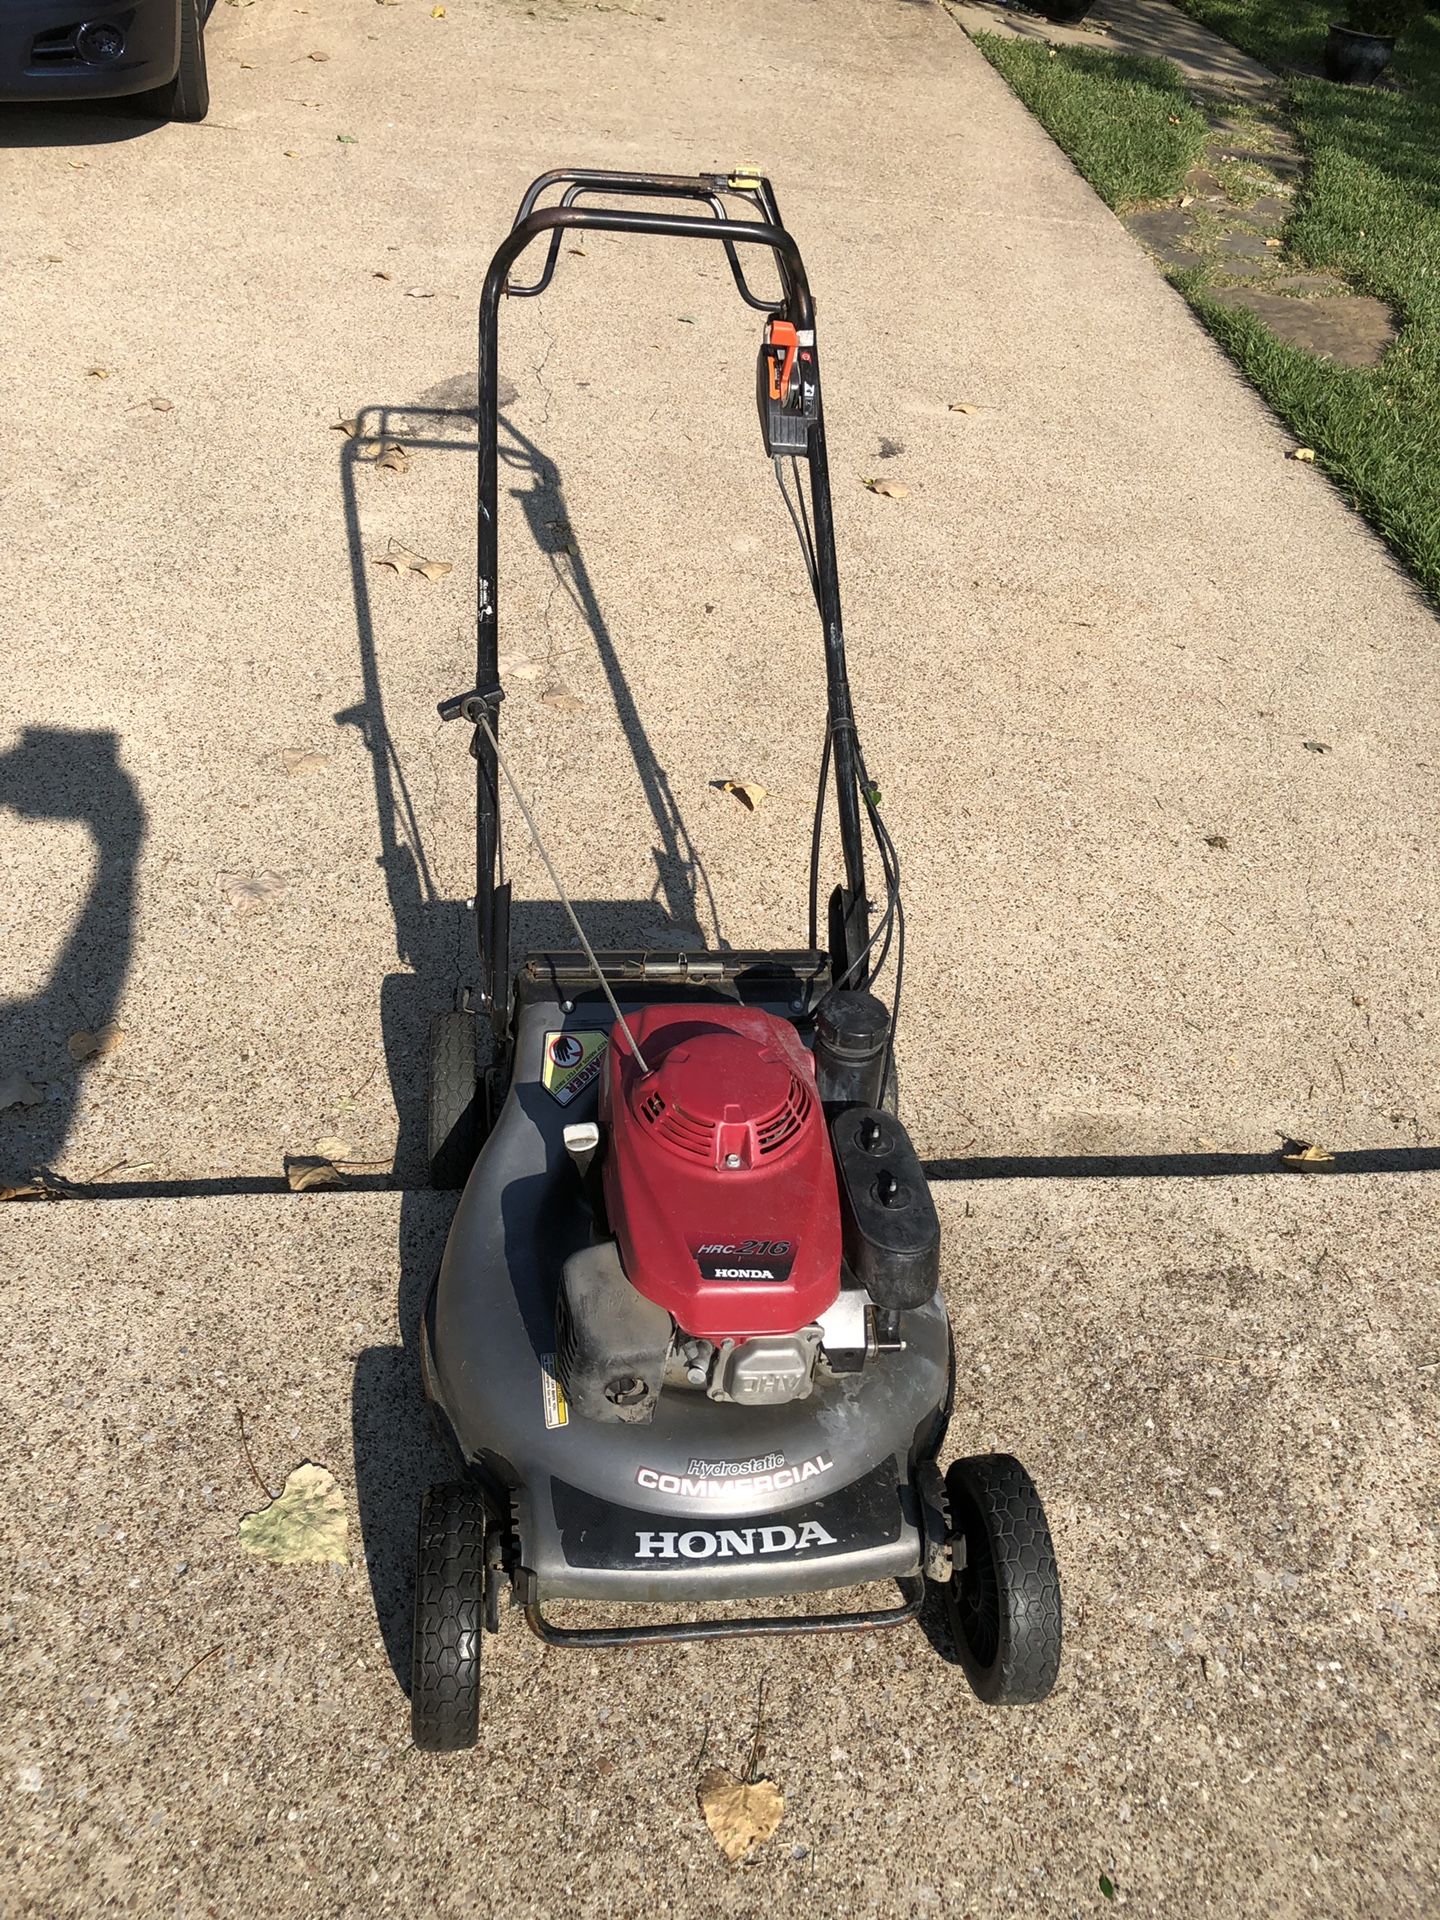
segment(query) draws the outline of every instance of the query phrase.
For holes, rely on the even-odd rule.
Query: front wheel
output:
[[[1059,1576],[1048,1523],[1033,1481],[1020,1463],[1007,1454],[971,1457],[954,1463],[945,1477],[955,1564],[952,1579],[941,1587],[957,1659],[977,1697],[991,1705],[1019,1705],[1040,1702],[1050,1693],[1058,1676],[1063,1638]]]
[[[429,1489],[422,1503],[418,1535],[414,1616],[411,1703],[412,1736],[417,1747],[430,1752],[458,1751],[475,1745],[478,1729],[486,1547],[486,1511],[481,1497],[467,1484],[450,1484]]]
[[[204,120],[208,112],[209,94],[204,43],[205,0],[180,0],[178,69],[174,80],[135,97],[137,110],[146,117],[158,120],[197,123]]]

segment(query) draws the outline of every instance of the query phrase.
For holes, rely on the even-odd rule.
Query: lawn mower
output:
[[[434,1182],[463,1189],[420,1332],[422,1383],[462,1467],[422,1500],[415,1598],[411,1728],[422,1749],[460,1750],[477,1739],[483,1636],[499,1629],[506,1592],[544,1642],[581,1648],[891,1626],[914,1618],[933,1590],[958,1662],[981,1699],[1003,1705],[1042,1700],[1059,1671],[1062,1614],[1053,1548],[1038,1493],[1020,1463],[1001,1453],[940,1466],[955,1368],[939,1275],[940,1225],[921,1164],[899,1117],[893,1041],[905,957],[899,859],[862,753],[847,682],[813,305],[803,263],[766,178],[753,173],[677,176],[565,169],[534,181],[486,274],[480,312],[477,680],[474,690],[441,703],[441,716],[468,724],[477,771],[476,923],[480,980],[468,1008],[440,1015],[431,1030],[429,1129]],[[696,240],[723,247],[741,299],[765,315],[756,373],[760,430],[803,550],[824,634],[828,713],[811,842],[808,944],[786,951],[593,951],[500,743],[497,549],[498,315],[501,296],[534,297],[551,283],[564,236],[577,230]],[[502,780],[516,803],[574,929],[576,947],[510,958],[510,888],[499,866]],[[666,1609],[658,1621],[561,1625],[555,1602]],[[812,1596],[881,1583],[899,1587],[891,1604],[820,1612]],[[823,831],[832,799],[843,871],[818,926]],[[759,253],[772,259],[775,292],[756,294],[743,262]],[[524,249],[549,240],[535,284],[510,279]],[[865,870],[867,829],[884,885],[872,904]],[[873,990],[889,966],[891,1005]]]

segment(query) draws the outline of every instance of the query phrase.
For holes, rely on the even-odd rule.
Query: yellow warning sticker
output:
[[[556,1353],[551,1352],[540,1355],[542,1391],[545,1425],[550,1429],[568,1427],[568,1403],[558,1377]]]
[[[609,1034],[603,1031],[572,1031],[547,1031],[542,1076],[544,1089],[562,1106],[568,1105],[598,1079]]]

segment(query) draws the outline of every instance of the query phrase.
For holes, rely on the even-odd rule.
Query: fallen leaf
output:
[[[300,157],[300,156],[297,150],[283,150],[283,157]]]
[[[546,663],[513,659],[502,659],[499,668],[502,679],[506,678],[521,682],[531,682],[546,677],[551,670]]]
[[[46,1096],[43,1091],[35,1086],[21,1073],[13,1072],[0,1077],[0,1110],[18,1105],[31,1106],[43,1102]]]
[[[899,500],[908,497],[910,490],[907,485],[900,481],[883,478],[866,478],[863,482],[866,488],[876,494],[889,499]]]
[[[572,714],[582,711],[585,703],[582,699],[563,687],[551,687],[543,692],[540,697],[543,703],[560,713]]]
[[[319,51],[314,51],[309,54],[309,59],[315,62],[327,62],[330,56],[327,52]]]
[[[372,461],[378,468],[403,474],[409,471],[410,459],[408,451],[401,443],[393,441],[368,442],[361,450],[361,457]]]
[[[432,8],[431,15],[432,19],[444,19],[446,16],[446,10],[444,6],[436,6]]]
[[[407,296],[419,299],[426,299],[436,297],[433,289],[416,286],[406,289]]]
[[[393,543],[391,548],[384,555],[372,556],[374,564],[391,567],[397,574],[412,572],[421,575],[431,582],[441,579],[453,570],[453,563],[428,559]]]
[[[728,779],[715,783],[721,790],[738,798],[747,811],[754,812],[767,796],[769,790],[757,783],[737,781]]]
[[[693,326],[697,324],[696,318],[692,315],[688,314],[681,314],[677,316],[680,323]]]
[[[1193,194],[1184,194],[1180,198],[1179,205],[1182,210],[1193,204],[1195,197]]]
[[[975,414],[979,409],[970,403],[951,402],[947,410],[965,415]]]
[[[112,370],[103,366],[96,365],[87,368],[87,376],[102,380],[110,378]]]
[[[1293,450],[1289,456],[1293,460],[1304,463],[1314,463],[1316,456],[1314,449],[1307,447],[1300,447]]]
[[[57,1186],[48,1185],[41,1181],[32,1181],[16,1185],[0,1187],[0,1203],[36,1200],[52,1201],[62,1199],[65,1193]]]
[[[1099,1889],[1103,1897],[1108,1901],[1114,1902],[1115,1897],[1115,1889],[1113,1883],[1103,1871],[1099,1876]]]
[[[160,412],[167,412],[173,410],[174,403],[170,399],[159,396],[152,396],[147,403],[154,410]]]
[[[237,1537],[246,1551],[274,1564],[348,1563],[348,1524],[344,1496],[332,1474],[323,1467],[307,1461],[290,1473],[281,1494],[264,1508],[242,1518]]]
[[[324,1136],[314,1143],[314,1154],[332,1163],[348,1160],[352,1153],[351,1143],[340,1136]]]
[[[124,1031],[114,1022],[103,1025],[93,1032],[82,1030],[72,1033],[68,1038],[67,1046],[71,1059],[78,1063],[92,1058],[105,1057],[119,1050],[124,1041]]]
[[[346,1183],[345,1176],[332,1160],[322,1155],[286,1155],[284,1161],[284,1172],[290,1191],[301,1192],[320,1188],[343,1187]]]
[[[340,431],[348,438],[354,438],[359,424],[355,418],[347,418],[332,423],[331,431]]]
[[[567,253],[580,257],[587,257],[585,248],[578,244],[567,248]]]
[[[1302,743],[1305,749],[1316,754],[1323,754],[1328,753],[1332,750],[1329,744],[1312,740],[1307,740]]]
[[[388,282],[393,280],[393,276],[390,272],[383,270],[376,270],[371,277]],[[379,0],[379,4],[398,4],[398,0]]]
[[[1282,247],[1283,243],[1278,237],[1267,237],[1264,242],[1267,249],[1278,250]]]
[[[330,756],[312,748],[287,748],[278,751],[274,757],[278,767],[288,775],[295,776],[325,769],[330,765]]]
[[[271,900],[288,891],[288,883],[280,876],[268,870],[262,870],[252,874],[235,871],[222,871],[218,877],[219,888],[227,903],[236,913],[242,915],[266,910]]]
[[[1329,1165],[1334,1165],[1334,1155],[1317,1144],[1299,1141],[1289,1141],[1282,1147],[1282,1158],[1287,1165],[1299,1167]]]
[[[344,133],[339,133],[336,137],[337,142],[343,144],[358,144],[358,137],[352,134]]]
[[[778,1786],[769,1779],[741,1782],[724,1767],[709,1768],[698,1783],[697,1798],[699,1809],[712,1835],[728,1862],[733,1866],[774,1834],[784,1814],[784,1798]]]
[[[1229,846],[1228,839],[1223,834],[1215,833],[1205,837],[1205,845],[1218,850],[1227,850]]]

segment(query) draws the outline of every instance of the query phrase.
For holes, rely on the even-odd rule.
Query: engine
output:
[[[932,1296],[938,1280],[938,1224],[919,1163],[898,1121],[874,1108],[842,1100],[830,1122],[812,1056],[791,1024],[755,1008],[650,1006],[629,1018],[634,1047],[619,1024],[612,1029],[600,1090],[600,1125],[567,1129],[567,1141],[609,1226],[566,1261],[557,1304],[557,1364],[566,1395],[578,1413],[602,1421],[649,1422],[662,1389],[699,1390],[718,1401],[770,1407],[810,1396],[818,1361],[840,1373],[897,1344],[898,1314]],[[599,1150],[598,1192],[589,1157]]]
[[[607,1210],[628,1277],[641,1294],[667,1310],[685,1333],[714,1341],[793,1333],[818,1319],[839,1293],[840,1217],[834,1162],[810,1056],[792,1025],[759,1010],[723,1006],[693,1009],[647,1008],[630,1025],[650,1072],[644,1076],[620,1028],[613,1035],[601,1097],[601,1121],[608,1134],[603,1176]]]

